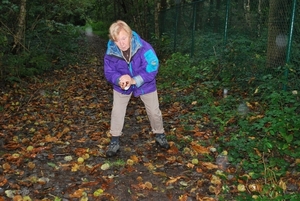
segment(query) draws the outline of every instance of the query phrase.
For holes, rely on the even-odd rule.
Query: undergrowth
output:
[[[247,181],[259,181],[263,184],[259,193],[250,191],[242,193],[236,200],[246,200],[255,198],[257,200],[294,200],[299,199],[300,195],[294,192],[288,192],[284,180],[285,176],[295,173],[300,171],[299,159],[300,155],[300,117],[300,97],[297,90],[285,90],[282,86],[286,85],[285,68],[276,69],[276,76],[268,74],[253,77],[253,81],[249,82],[248,77],[240,77],[232,83],[232,67],[229,71],[223,70],[217,77],[215,69],[220,65],[226,66],[226,62],[221,64],[218,58],[212,58],[195,63],[191,60],[189,56],[176,53],[160,67],[159,80],[159,87],[161,91],[171,87],[179,92],[179,96],[171,97],[167,94],[162,93],[162,103],[180,102],[184,107],[190,107],[193,112],[181,115],[181,123],[186,124],[185,128],[193,129],[196,125],[190,122],[200,121],[205,126],[209,126],[215,130],[214,143],[219,145],[218,150],[227,150],[230,164],[237,169],[236,175],[247,174]],[[289,79],[296,79],[297,74],[292,70],[289,74]],[[228,89],[228,95],[223,96],[224,87]]]

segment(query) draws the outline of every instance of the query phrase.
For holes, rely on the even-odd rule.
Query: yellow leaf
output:
[[[130,159],[128,159],[126,163],[126,164],[130,166],[134,165],[134,161]]]
[[[246,188],[244,184],[238,184],[237,188],[239,192],[243,192],[246,191]]]
[[[71,169],[72,172],[76,172],[79,168],[79,165],[78,164],[74,164]]]
[[[98,189],[92,194],[96,197],[101,196],[103,193],[104,192],[103,189]]]
[[[101,170],[106,170],[110,168],[110,165],[108,163],[104,163],[101,167]]]
[[[211,182],[213,184],[217,185],[221,184],[221,180],[218,176],[212,175]]]
[[[260,119],[264,117],[264,115],[257,115],[255,116],[251,116],[249,119],[249,121],[253,121],[257,119]]]
[[[147,181],[146,183],[145,181],[145,188],[148,189],[152,189],[152,183]]]
[[[84,162],[84,158],[80,157],[77,159],[77,161],[80,165],[81,164]]]
[[[286,191],[286,189],[287,187],[285,182],[284,181],[283,182],[281,178],[279,182],[279,186],[282,190]]]

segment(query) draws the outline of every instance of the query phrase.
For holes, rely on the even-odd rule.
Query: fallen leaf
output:
[[[188,183],[184,181],[181,181],[179,182],[181,186],[187,187],[188,185]]]
[[[79,167],[79,165],[75,163],[72,167],[71,170],[73,172],[74,172],[78,171]]]
[[[83,196],[84,190],[85,189],[77,189],[74,193],[69,195],[71,198],[81,198]]]
[[[73,157],[72,159],[72,156],[66,156],[65,155],[64,160],[70,162],[68,161],[72,161]]]
[[[130,166],[134,165],[134,161],[130,159],[128,159],[126,163],[126,164]]]
[[[35,167],[35,163],[33,162],[28,162],[27,166],[28,166],[29,169],[34,169]]]
[[[108,163],[104,163],[101,167],[101,170],[106,170],[110,168],[110,165]]]
[[[158,175],[162,177],[167,177],[167,174],[164,172],[153,172],[154,175]]]
[[[200,145],[195,142],[191,142],[191,146],[193,150],[200,154],[209,154],[209,150],[207,148]]]
[[[221,180],[218,176],[214,175],[212,175],[211,182],[213,184],[217,185],[221,184]]]
[[[133,156],[130,156],[130,158],[134,163],[138,163],[139,162],[139,158],[135,155],[131,155]]]
[[[62,132],[58,133],[56,137],[59,139],[65,134],[69,132],[70,130],[70,128],[69,127],[65,127]]]
[[[166,185],[168,185],[172,184],[176,182],[180,179],[181,179],[181,176],[176,177],[174,178],[175,177],[170,177],[170,178],[166,183]]]
[[[55,137],[50,136],[52,135],[46,135],[45,137],[45,141],[48,142],[56,142],[57,140],[57,138]]]
[[[1,187],[5,185],[7,183],[7,179],[3,176],[0,176],[0,185]]]
[[[246,191],[246,188],[244,184],[238,184],[237,188],[239,192],[243,192]]]
[[[194,134],[195,137],[201,137],[205,135],[206,133],[207,132],[196,131]]]
[[[23,201],[23,199],[21,195],[16,195],[13,197],[13,201]]]
[[[210,162],[203,162],[201,163],[205,168],[210,169],[217,169],[218,167],[219,166]]]
[[[8,163],[4,163],[2,166],[3,169],[7,171],[11,168],[10,164]]]
[[[144,184],[146,189],[150,189],[148,190],[152,189],[152,183],[147,181],[148,182],[144,182],[146,183]]]
[[[93,195],[96,197],[101,196],[103,193],[104,192],[103,189],[96,189],[98,190],[94,191]]]
[[[84,158],[80,157],[77,159],[77,161],[80,165],[81,164],[84,162]]]

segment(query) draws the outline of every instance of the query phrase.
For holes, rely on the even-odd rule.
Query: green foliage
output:
[[[18,54],[8,53],[4,54],[2,58],[2,64],[4,68],[4,74],[6,74],[6,80],[12,81],[19,77],[26,76],[30,76],[38,74],[50,70],[63,67],[76,61],[75,52],[77,55],[78,46],[78,42],[80,35],[76,27],[70,24],[68,25],[57,23],[53,21],[42,21],[37,25],[36,29],[26,35],[29,46],[28,47],[28,51],[24,51]]]
[[[168,102],[179,102],[190,108],[191,113],[182,115],[180,119],[183,126],[187,131],[192,130],[194,125],[190,123],[202,121],[204,127],[207,123],[209,127],[215,128],[216,139],[214,143],[219,145],[218,149],[228,151],[229,161],[233,166],[238,167],[237,171],[242,174],[245,172],[251,175],[251,179],[262,179],[265,181],[262,192],[257,198],[261,200],[277,199],[281,200],[288,199],[297,199],[300,195],[292,194],[283,194],[282,186],[279,183],[280,178],[285,176],[290,169],[293,162],[300,157],[300,117],[300,98],[297,90],[291,90],[293,86],[287,86],[288,90],[283,90],[286,83],[286,70],[289,70],[289,77],[297,77],[297,73],[292,67],[275,69],[274,74],[260,74],[253,78],[254,81],[248,80],[247,76],[230,83],[232,76],[232,72],[236,72],[239,67],[230,65],[232,69],[223,68],[220,74],[216,75],[216,70],[221,65],[227,65],[217,57],[212,57],[197,63],[192,60],[189,56],[176,53],[160,66],[160,71],[159,78],[164,80],[159,82],[161,89],[171,87],[178,92],[179,96],[168,97],[168,94],[163,94],[162,100]],[[229,91],[228,95],[225,99],[222,93],[225,86]],[[248,195],[244,194],[236,200],[247,199]],[[294,167],[296,171],[300,171],[299,164]],[[192,101],[198,101],[193,106]],[[204,117],[210,119],[204,121]],[[263,68],[262,65],[257,68]]]
[[[94,22],[90,20],[89,20],[85,26],[83,27],[84,31],[88,31],[86,32],[92,31],[94,35],[95,34],[99,36],[103,39],[108,39],[108,30],[110,25],[111,24],[100,21]],[[89,30],[90,29],[92,30]]]
[[[24,32],[19,50],[13,51],[12,45],[14,44],[14,35],[18,24],[19,6],[11,1],[4,1],[0,8],[1,15],[5,16],[1,22],[0,31],[0,70],[1,81],[17,81],[24,76],[30,76],[38,74],[75,63],[81,59],[76,57],[79,52],[78,43],[83,40],[81,31],[75,24],[85,24],[86,18],[85,14],[92,4],[88,1],[79,1],[74,3],[74,1],[62,1],[64,0],[51,3],[43,4],[31,1],[27,2],[26,30]]]
[[[155,49],[158,56],[161,60],[163,60],[168,57],[172,54],[172,50],[170,49],[170,45],[171,43],[170,38],[167,34],[163,34],[158,38],[153,34],[150,42],[151,44],[154,48]]]
[[[197,86],[199,83],[199,81],[203,81],[207,79],[209,69],[209,64],[214,61],[204,61],[198,65],[190,59],[189,55],[186,54],[184,55],[180,53],[175,53],[171,55],[171,57],[159,68],[162,73],[166,82],[163,83],[162,87],[167,87],[171,85],[175,87],[184,88],[186,88],[192,86]],[[168,83],[167,81],[171,81],[173,83]]]

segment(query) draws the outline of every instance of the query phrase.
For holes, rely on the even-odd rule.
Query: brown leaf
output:
[[[88,148],[76,148],[75,151],[77,156],[82,156],[88,152]]]
[[[163,177],[167,177],[167,174],[164,172],[153,172],[154,175],[162,176]]]
[[[170,177],[170,178],[166,183],[166,185],[169,185],[173,183],[178,182],[176,181],[180,179],[183,177],[179,176],[177,177]]]
[[[2,166],[3,169],[7,171],[11,168],[10,164],[8,163],[4,163]]]
[[[4,149],[13,150],[18,149],[21,145],[19,143],[11,141],[12,142],[10,142],[2,147],[6,148]]]
[[[58,133],[56,137],[59,139],[65,134],[69,132],[70,130],[70,128],[69,127],[65,127],[62,132]]]
[[[191,146],[193,150],[200,154],[209,154],[210,153],[208,149],[207,148],[200,145],[195,142],[191,142]]]
[[[80,188],[82,189],[77,189],[74,193],[69,195],[71,198],[79,198],[83,196],[84,189]]]
[[[7,183],[7,179],[3,176],[0,176],[0,185],[1,187],[5,185]]]
[[[172,163],[176,162],[176,156],[171,156],[166,158],[168,162]]]
[[[138,163],[139,162],[139,158],[135,155],[131,155],[133,156],[130,156],[130,158],[134,163]]]
[[[200,137],[205,135],[206,133],[207,132],[196,131],[194,134],[195,137]]]
[[[52,135],[46,135],[45,137],[45,141],[48,142],[56,142],[57,140],[57,138],[55,137],[50,136]]]
[[[13,201],[22,201],[23,199],[21,195],[16,195],[13,197]]]
[[[182,195],[179,196],[179,201],[187,201],[188,199],[188,195],[186,194]]]
[[[218,166],[210,162],[203,162],[201,163],[205,168],[210,169],[217,169],[218,167]]]

